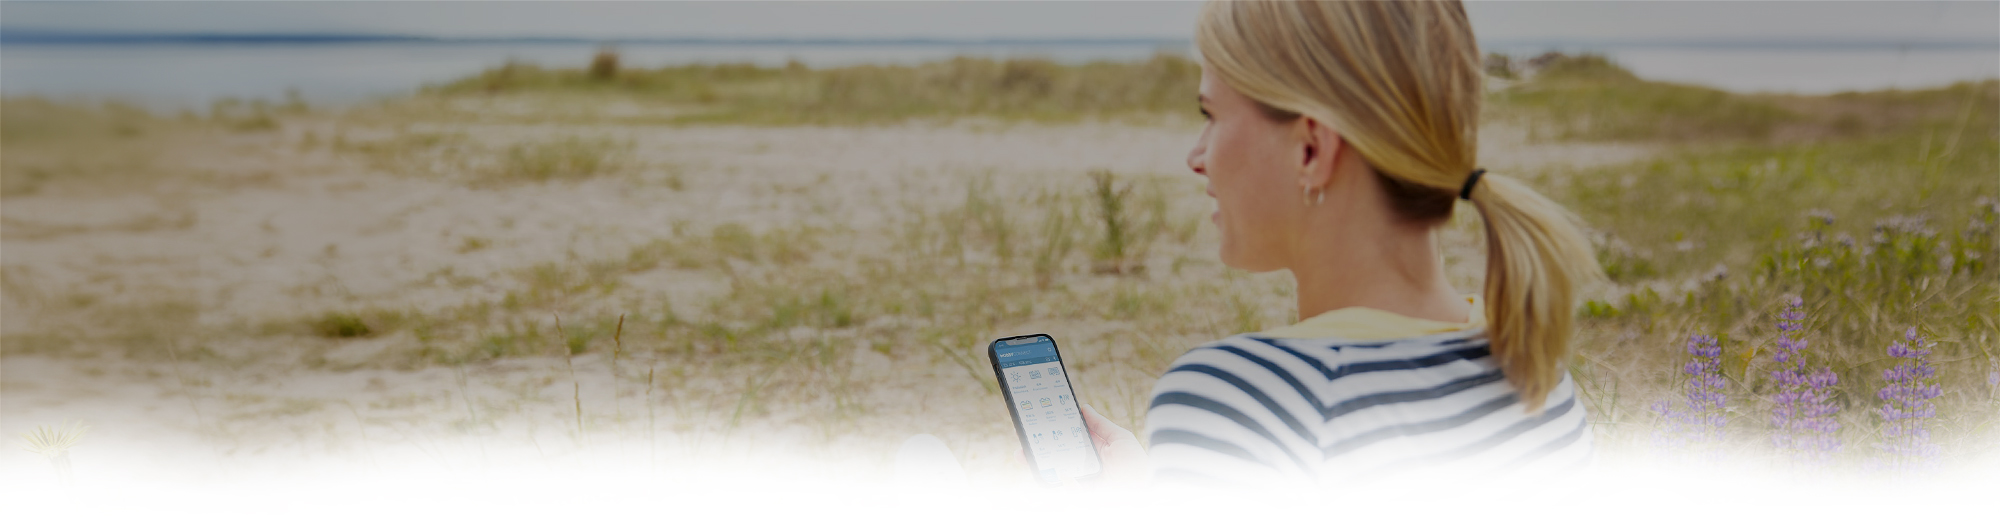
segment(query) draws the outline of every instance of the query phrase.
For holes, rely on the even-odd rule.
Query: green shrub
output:
[[[353,338],[371,336],[373,332],[366,322],[356,314],[340,312],[329,312],[322,315],[311,323],[312,328],[315,334],[328,338]]]
[[[617,77],[619,70],[619,54],[611,48],[601,49],[594,55],[588,70],[590,78],[599,81],[610,81]]]
[[[502,163],[488,176],[491,180],[537,182],[581,180],[621,170],[625,165],[631,149],[630,144],[605,138],[586,138],[574,136],[566,136],[550,140],[517,143],[507,148]]]
[[[619,94],[694,108],[670,118],[681,123],[825,124],[890,122],[912,118],[975,116],[1058,121],[1137,114],[1192,113],[1200,66],[1189,58],[1163,52],[1145,61],[1066,64],[1035,58],[996,59],[965,57],[914,65],[863,65],[813,69],[794,63],[777,68],[745,64],[691,64],[650,69],[618,69],[613,78],[590,69],[551,69],[511,62],[472,76],[424,88],[433,96],[500,93]]]
[[[1801,116],[1770,101],[1706,87],[1643,80],[1601,55],[1580,55],[1549,58],[1531,78],[1489,96],[1490,101],[1503,110],[1526,111],[1534,115],[1528,118],[1559,139],[1616,140],[1688,140],[1765,139],[1782,124],[1802,120]]]

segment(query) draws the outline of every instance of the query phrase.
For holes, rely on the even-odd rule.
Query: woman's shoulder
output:
[[[1359,393],[1466,373],[1486,373],[1495,371],[1483,330],[1470,330],[1395,339],[1358,340],[1345,338],[1281,338],[1252,333],[1235,335],[1199,345],[1176,358],[1156,380],[1152,393],[1155,398],[1197,396],[1227,401],[1217,397],[1233,397],[1240,401],[1268,407],[1279,397],[1312,398]]]
[[[1265,332],[1243,333],[1203,343],[1183,353],[1171,364],[1169,369],[1192,364],[1211,364],[1218,361],[1295,362],[1314,367],[1438,356],[1453,353],[1461,356],[1482,357],[1487,354],[1486,330],[1482,327],[1461,330],[1385,339],[1360,339],[1337,336],[1313,337],[1296,337],[1272,335]]]

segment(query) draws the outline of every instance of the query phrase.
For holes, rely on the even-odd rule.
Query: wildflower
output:
[[[1877,464],[1893,473],[1904,474],[1934,467],[1939,453],[1939,445],[1929,442],[1928,420],[1936,416],[1936,407],[1930,400],[1942,394],[1941,386],[1935,381],[1935,370],[1925,358],[1930,351],[1924,348],[1927,344],[1913,326],[1906,331],[1903,341],[1893,342],[1887,349],[1889,355],[1900,360],[1896,366],[1883,371],[1884,386],[1876,394],[1883,404],[1875,411],[1883,421],[1882,442],[1875,445],[1886,453],[1886,459]]]
[[[1989,388],[1989,394],[1997,400],[2000,400],[2000,358],[1993,358],[1989,365],[1989,372],[1987,376],[1987,381]]]
[[[1919,216],[1903,216],[1899,215],[1881,219],[1875,222],[1873,242],[1880,244],[1889,242],[1895,235],[1906,235],[1922,237],[1932,237],[1936,235],[1936,230],[1929,225],[1927,217]]]
[[[27,443],[24,449],[45,456],[54,467],[61,482],[66,483],[70,482],[70,462],[68,456],[69,450],[78,444],[91,427],[79,421],[73,421],[56,427],[42,426],[20,435]]]
[[[1822,465],[1830,462],[1833,454],[1841,449],[1841,445],[1835,434],[1841,426],[1835,417],[1839,411],[1839,405],[1831,400],[1839,376],[1826,367],[1808,370],[1804,354],[1809,341],[1799,338],[1805,316],[1801,297],[1792,297],[1780,317],[1777,328],[1781,331],[1772,356],[1778,367],[1769,374],[1778,382],[1779,392],[1772,397],[1771,423],[1774,428],[1771,441],[1778,450],[1791,456],[1794,461],[1810,465]]]
[[[1975,203],[1975,208],[1983,211],[1977,212],[1969,218],[1969,223],[1963,233],[1969,236],[1985,233],[1992,224],[1995,217],[2000,215],[2000,201],[1982,195]]]
[[[82,436],[91,428],[78,420],[54,427],[42,426],[20,435],[27,443],[24,449],[53,459],[64,456],[72,448],[81,441]]]
[[[1689,387],[1686,393],[1691,421],[1698,441],[1711,442],[1719,441],[1726,422],[1724,411],[1726,396],[1722,390],[1726,382],[1721,376],[1720,347],[1715,337],[1695,334],[1688,342],[1687,349],[1694,358],[1685,365],[1684,372],[1689,377]]]
[[[1663,401],[1654,402],[1652,409],[1666,420],[1664,428],[1654,433],[1654,444],[1663,448],[1678,448],[1690,444],[1712,444],[1720,441],[1727,422],[1725,413],[1726,395],[1722,390],[1726,382],[1720,375],[1721,350],[1716,337],[1696,334],[1689,338],[1686,348],[1691,358],[1683,367],[1687,388],[1684,395],[1686,403],[1684,407],[1676,408]]]
[[[1665,400],[1659,400],[1652,403],[1650,409],[1662,418],[1662,422],[1659,428],[1652,433],[1652,442],[1656,448],[1668,450],[1679,449],[1687,445],[1687,437],[1682,431],[1686,421],[1687,415],[1684,411],[1672,406]]]

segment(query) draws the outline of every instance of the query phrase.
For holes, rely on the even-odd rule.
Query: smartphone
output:
[[[1037,478],[1046,485],[1060,484],[1066,480],[1085,480],[1096,477],[1101,471],[1101,462],[1082,417],[1078,401],[1055,341],[1047,334],[1034,334],[997,339],[989,345],[988,354],[1021,441],[1026,462]]]

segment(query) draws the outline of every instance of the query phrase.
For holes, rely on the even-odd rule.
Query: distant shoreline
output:
[[[694,37],[669,38],[651,37],[442,37],[384,34],[346,33],[127,33],[18,30],[0,28],[0,44],[15,45],[127,45],[150,44],[206,44],[229,45],[258,44],[325,45],[389,43],[398,44],[480,45],[512,44],[601,45],[770,46],[992,46],[1037,45],[1055,46],[1132,45],[1191,45],[1191,40],[1159,38],[998,38],[976,39],[914,38],[716,38]]]
[[[445,37],[397,34],[345,33],[161,33],[81,31],[11,28],[0,28],[0,45],[29,46],[208,45],[339,45],[364,44],[471,45],[510,44],[672,46],[860,46],[1137,46],[1188,47],[1192,41],[1185,38],[851,38],[820,37],[792,38],[747,37],[621,37],[517,36]],[[2000,50],[2000,40],[1948,39],[1926,40],[1664,40],[1660,39],[1602,40],[1495,39],[1481,43],[1486,49],[1726,49],[1808,51],[1909,50]]]
[[[965,58],[1040,60],[1064,65],[1143,62],[1162,54],[1191,58],[1194,47],[1186,41],[1165,39],[681,39],[603,41],[578,38],[426,38],[409,36],[346,34],[229,35],[89,34],[95,40],[0,28],[4,64],[0,62],[0,95],[119,100],[161,111],[204,110],[223,98],[281,100],[294,95],[317,106],[342,106],[407,95],[427,85],[467,78],[508,62],[552,68],[581,68],[602,45],[617,49],[622,67],[635,70],[696,64],[726,64],[820,69],[868,65],[911,66]],[[1765,42],[1762,47],[1728,47],[1732,42],[1620,42],[1620,48],[1593,48],[1589,42],[1540,42],[1504,41],[1482,44],[1484,50],[1523,59],[1549,52],[1601,54],[1648,80],[1701,85],[1738,93],[1832,94],[1837,92],[1927,88],[2000,77],[2000,47],[1943,46],[1898,48],[1846,43],[1859,49],[1787,47]]]

